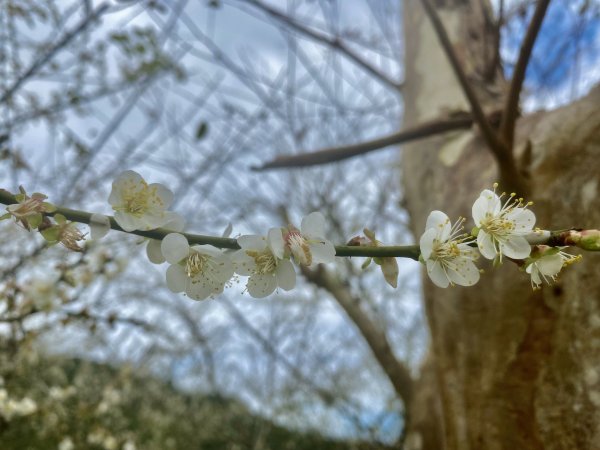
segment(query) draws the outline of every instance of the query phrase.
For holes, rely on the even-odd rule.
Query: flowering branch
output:
[[[443,288],[456,285],[471,286],[479,282],[480,274],[476,262],[480,256],[492,260],[495,266],[503,263],[503,258],[516,262],[519,267],[532,276],[532,287],[539,288],[542,282],[554,280],[562,268],[582,258],[562,251],[569,246],[576,246],[589,251],[600,251],[600,230],[562,230],[553,232],[534,228],[536,216],[528,207],[533,205],[512,193],[497,195],[495,190],[484,189],[473,205],[472,214],[475,224],[471,233],[463,233],[465,218],[460,218],[453,224],[444,212],[431,211],[418,245],[386,246],[376,238],[374,231],[364,228],[365,236],[355,236],[345,245],[334,246],[326,237],[326,218],[319,212],[313,212],[303,218],[299,227],[293,226],[269,228],[267,235],[244,235],[234,239],[227,237],[231,231],[231,224],[222,237],[184,233],[185,221],[179,214],[168,210],[173,200],[173,193],[164,185],[157,183],[148,184],[140,174],[127,169],[113,183],[108,201],[115,212],[114,217],[60,207],[45,201],[47,197],[41,193],[27,194],[22,186],[16,196],[0,188],[0,202],[8,205],[0,220],[13,218],[28,231],[37,230],[51,246],[60,243],[70,250],[81,252],[85,249],[78,244],[86,237],[74,223],[89,224],[92,239],[101,238],[111,229],[150,238],[146,249],[149,260],[156,264],[169,263],[165,278],[168,288],[175,293],[183,292],[191,298],[201,300],[220,294],[240,276],[247,277],[246,291],[254,298],[264,298],[280,288],[288,292],[296,286],[296,266],[305,273],[319,264],[333,263],[336,257],[367,257],[363,269],[373,262],[380,267],[385,279],[392,287],[396,287],[399,270],[396,257],[410,258],[422,262],[434,284]]]
[[[590,237],[600,235],[600,230],[587,230],[572,229],[556,231],[534,232],[525,237],[531,245],[547,245],[552,247],[567,246],[578,246],[589,251],[600,251],[600,247],[596,240],[590,240]],[[354,245],[335,245],[335,256],[342,257],[400,257],[418,260],[421,252],[418,245],[379,246],[377,247]],[[191,245],[212,245],[218,248],[236,250],[241,248],[236,239],[182,232]],[[150,230],[141,230],[125,231],[116,221],[113,216],[108,215],[110,229],[156,240],[161,240],[174,231],[166,228],[158,228]],[[43,214],[50,217],[59,214],[71,221],[89,225],[92,220],[93,213],[57,206],[55,211]],[[17,203],[16,196],[4,189],[0,189],[0,204],[9,205]]]

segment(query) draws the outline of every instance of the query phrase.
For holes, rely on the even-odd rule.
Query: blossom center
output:
[[[145,187],[141,190],[136,192],[130,193],[124,196],[124,203],[121,209],[128,213],[137,217],[141,217],[148,209],[148,205],[149,195],[147,187]]]
[[[435,255],[435,259],[442,260],[447,260],[459,257],[461,253],[456,241],[442,242],[436,239],[433,246],[433,254]]]
[[[312,256],[308,242],[300,232],[296,231],[292,231],[287,234],[286,239],[286,243],[289,247],[292,254],[299,264],[310,266],[312,263]]]
[[[193,252],[187,259],[185,265],[185,270],[187,275],[192,279],[199,275],[203,275],[209,266],[209,262],[210,258],[197,252]]]
[[[261,252],[255,251],[248,251],[246,252],[249,256],[253,258],[256,264],[255,273],[263,275],[264,274],[271,274],[275,271],[276,267],[276,258],[269,250],[265,250]]]
[[[503,215],[495,216],[488,212],[485,218],[481,221],[480,228],[484,231],[491,235],[498,237],[504,237],[510,235],[515,229],[515,222],[507,219]]]

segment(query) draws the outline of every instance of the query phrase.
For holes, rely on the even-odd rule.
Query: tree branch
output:
[[[316,270],[312,270],[305,267],[301,268],[303,275],[312,283],[326,290],[333,296],[356,326],[364,338],[376,359],[388,377],[396,393],[402,400],[407,410],[412,399],[413,393],[413,380],[407,367],[400,361],[395,356],[385,334],[379,330],[359,306],[360,300],[352,295],[346,287],[323,267],[319,266]]]
[[[404,257],[418,260],[420,252],[418,245],[393,246],[370,247],[366,246],[354,246],[341,245],[335,246],[336,252],[336,256],[343,257],[353,256],[378,257]],[[219,248],[232,249],[240,249],[236,239],[187,233],[181,233],[186,237],[190,245],[197,245],[208,244]],[[136,230],[129,232],[124,231],[112,216],[107,216],[109,220],[110,229],[153,239],[160,240],[174,231],[164,228],[159,228],[145,231],[141,230]],[[60,214],[70,221],[86,224],[90,224],[92,213],[61,207],[57,207],[55,212],[44,214],[48,216],[53,216],[56,214]],[[0,204],[10,205],[18,203],[14,195],[4,189],[0,189]]]
[[[527,185],[523,177],[518,171],[510,148],[503,142],[487,120],[481,105],[461,65],[443,25],[430,0],[420,0],[430,20],[442,47],[448,59],[463,91],[470,105],[474,120],[477,124],[488,147],[498,164],[501,185],[506,189],[517,192],[521,195],[526,195],[528,190]]]
[[[8,101],[24,82],[36,73],[47,63],[53,58],[55,54],[68,44],[74,38],[82,32],[95,20],[100,17],[103,13],[109,9],[110,3],[102,3],[95,11],[88,15],[72,30],[68,32],[52,47],[42,56],[36,59],[32,65],[4,92],[0,98],[0,104]]]
[[[296,31],[314,40],[322,43],[336,49],[366,71],[395,90],[400,91],[403,85],[393,80],[372,65],[355,52],[342,41],[336,38],[333,39],[324,34],[309,28],[297,22],[285,14],[258,0],[246,0],[245,2],[254,6],[270,16],[281,22],[287,27]]]
[[[511,152],[514,145],[514,134],[515,126],[519,113],[519,99],[526,73],[527,66],[537,37],[550,2],[550,0],[539,0],[535,11],[528,28],[520,50],[519,56],[515,67],[504,109],[500,128],[501,136]]]
[[[373,140],[347,146],[335,147],[297,155],[283,155],[261,166],[252,167],[253,170],[262,171],[262,170],[297,167],[302,167],[325,164],[350,158],[390,146],[438,134],[461,129],[467,129],[472,126],[473,120],[469,114],[461,114],[460,116],[446,119],[435,120],[423,123],[412,128],[404,130]]]
[[[600,251],[600,231],[594,230],[571,229],[571,230],[533,232],[525,237],[531,245],[567,246],[574,245],[589,251]],[[336,257],[401,257],[408,258],[418,261],[420,254],[420,245],[386,246],[372,247],[374,246],[335,245]],[[240,249],[236,239],[180,232],[188,241],[190,245],[200,245],[205,244],[212,245],[218,248],[233,249]],[[107,216],[110,228],[114,230],[157,240],[161,240],[174,231],[164,228],[158,228],[150,230],[143,230],[125,231],[118,224],[113,216]],[[49,213],[44,213],[45,216],[63,215],[66,219],[77,223],[90,224],[93,213],[61,207],[56,207],[56,211]],[[0,204],[10,205],[18,203],[14,195],[4,189],[0,189]],[[587,237],[588,241],[580,241],[582,235]],[[557,241],[557,236],[561,236],[562,241]],[[566,235],[570,240],[565,244]]]

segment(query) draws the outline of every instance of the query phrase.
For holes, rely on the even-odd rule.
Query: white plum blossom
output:
[[[531,275],[531,285],[534,290],[540,289],[543,281],[550,285],[552,281],[556,281],[556,277],[563,267],[571,264],[581,259],[581,255],[572,255],[562,251],[567,247],[559,247],[553,248],[543,245],[538,245],[526,261],[525,271]]]
[[[203,300],[211,296],[222,293],[225,285],[231,278],[234,272],[232,261],[222,251],[211,245],[195,245],[190,247],[186,237],[178,233],[170,233],[162,241],[161,248],[163,256],[172,265],[167,269],[166,278],[168,288],[175,293],[184,292],[191,298],[197,300]]]
[[[149,230],[161,227],[173,219],[172,213],[166,211],[173,199],[173,194],[168,188],[158,183],[149,184],[136,172],[129,170],[119,175],[112,185],[112,190],[109,197],[109,202],[115,211],[115,220],[123,230],[130,232],[136,230]]]
[[[525,236],[531,233],[536,219],[534,213],[526,207],[533,203],[523,203],[523,199],[515,199],[515,194],[510,194],[509,198],[502,204],[502,198],[493,191],[487,189],[482,191],[472,208],[472,213],[477,229],[477,244],[482,255],[488,259],[494,259],[501,263],[502,255],[515,259],[523,259],[529,256],[531,247]]]
[[[325,238],[325,217],[319,212],[313,212],[302,219],[300,230],[292,226],[290,226],[284,236],[286,249],[290,251],[296,263],[301,265],[310,266],[320,263],[330,263],[335,261],[335,248],[332,243]]]
[[[241,249],[234,254],[232,258],[234,262],[236,272],[241,275],[249,277],[247,284],[248,293],[255,298],[263,298],[271,294],[279,287],[287,291],[292,290],[296,282],[296,275],[293,265],[290,260],[284,258],[285,247],[281,228],[271,228],[266,237],[255,235],[247,235],[239,237],[237,241]]]
[[[479,280],[480,274],[474,262],[478,257],[476,250],[469,246],[471,238],[460,234],[464,220],[459,220],[453,226],[447,215],[440,211],[432,211],[428,217],[425,231],[420,239],[420,245],[421,255],[426,265],[428,274],[431,279],[438,287],[445,288],[452,285],[472,286]]]

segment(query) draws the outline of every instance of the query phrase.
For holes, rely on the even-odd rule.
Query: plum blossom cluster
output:
[[[472,215],[475,225],[471,234],[463,233],[465,219],[459,219],[453,225],[447,215],[440,211],[431,212],[426,223],[425,230],[420,239],[421,260],[426,266],[428,275],[435,285],[443,288],[454,285],[469,286],[474,285],[480,279],[480,273],[475,264],[480,255],[487,259],[492,260],[495,266],[502,264],[504,257],[517,262],[530,275],[533,289],[541,288],[542,280],[550,284],[564,267],[578,260],[582,257],[571,255],[563,251],[565,247],[552,248],[545,245],[532,246],[530,242],[548,233],[541,230],[534,230],[536,218],[534,213],[528,208],[533,202],[526,202],[521,198],[516,198],[516,194],[496,194],[497,183],[493,190],[484,189],[474,203],[472,209]]]
[[[138,173],[127,169],[114,180],[108,201],[114,211],[114,219],[100,214],[84,213],[68,216],[75,211],[57,208],[46,201],[46,196],[39,193],[28,195],[22,186],[0,219],[13,218],[28,231],[37,230],[50,245],[60,243],[73,251],[84,251],[80,243],[86,236],[60,212],[79,222],[81,215],[86,215],[92,239],[99,239],[112,228],[147,236],[150,230],[162,229],[156,234],[150,234],[157,239],[147,238],[146,254],[151,262],[157,264],[167,263],[166,284],[171,291],[185,294],[196,301],[217,296],[242,277],[246,277],[245,289],[251,297],[263,298],[278,290],[290,291],[296,284],[296,266],[312,267],[321,263],[330,263],[335,260],[336,248],[325,236],[326,223],[322,213],[314,212],[303,218],[299,228],[293,225],[269,229],[266,235],[243,235],[236,239],[208,240],[216,245],[235,248],[223,249],[209,244],[195,245],[189,241],[194,235],[184,234],[185,222],[183,217],[169,209],[173,202],[173,193],[159,182],[150,184]],[[537,290],[545,282],[549,284],[555,280],[562,268],[582,258],[565,252],[566,246],[575,245],[587,250],[600,251],[600,230],[570,230],[564,241],[565,248],[545,246],[552,233],[534,228],[536,216],[529,208],[532,204],[513,194],[496,194],[497,183],[492,190],[484,189],[472,205],[472,216],[475,226],[471,233],[464,232],[464,217],[452,222],[446,214],[438,210],[430,212],[418,246],[413,246],[409,256],[421,261],[434,284],[442,288],[455,285],[472,286],[480,280],[480,271],[475,263],[481,255],[498,266],[506,259],[516,262],[531,278],[532,287]],[[396,288],[399,270],[395,252],[390,256],[389,249],[376,249],[383,246],[372,231],[365,227],[364,236],[353,237],[346,246],[366,247],[357,255],[372,254],[363,264],[364,269],[372,262],[379,266],[387,283]],[[222,237],[227,238],[231,232],[230,224]]]
[[[248,277],[246,289],[250,296],[257,298],[266,297],[279,288],[288,291],[294,288],[297,280],[293,262],[299,265],[310,266],[320,263],[334,262],[335,248],[324,236],[325,220],[322,214],[316,212],[310,214],[302,220],[300,231],[292,226],[285,228],[271,228],[266,236],[252,235],[240,236],[237,240],[240,249],[236,251],[225,251],[210,245],[196,245],[190,246],[186,237],[179,233],[170,233],[161,242],[161,254],[170,265],[166,272],[167,286],[174,292],[185,292],[191,299],[202,300],[219,294],[238,276]]]
[[[240,250],[223,250],[211,245],[191,245],[182,231],[185,225],[182,217],[168,210],[173,198],[171,191],[161,184],[148,184],[137,172],[125,171],[113,183],[109,201],[115,211],[114,221],[125,231],[146,230],[163,227],[172,231],[161,240],[150,240],[147,247],[147,253],[151,262],[159,264],[166,261],[169,265],[166,274],[167,288],[176,293],[183,292],[192,299],[201,300],[218,295],[240,276],[247,277],[246,290],[254,298],[264,298],[280,288],[286,291],[293,289],[296,283],[296,275],[293,263],[306,266],[313,266],[319,263],[334,262],[335,248],[325,237],[325,219],[321,213],[315,212],[304,218],[299,229],[291,225],[286,228],[271,228],[266,236],[252,235],[240,236],[237,240]],[[99,217],[94,217],[95,228],[107,227],[106,221]]]

